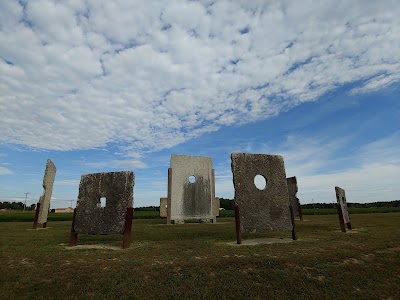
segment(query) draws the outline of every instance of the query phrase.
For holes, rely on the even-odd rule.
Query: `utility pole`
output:
[[[24,193],[26,197],[25,198],[25,202],[23,210],[23,212],[25,212],[26,206],[27,195],[31,193],[27,192],[25,193]]]
[[[72,204],[73,200],[69,200],[71,201],[71,206],[69,207],[73,208]]]

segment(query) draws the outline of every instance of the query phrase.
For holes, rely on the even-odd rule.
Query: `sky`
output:
[[[54,1],[48,0],[26,1],[5,0],[0,2],[0,201],[24,201],[28,191],[27,206],[37,202],[43,191],[42,182],[47,158],[57,166],[51,208],[75,206],[81,174],[129,170],[135,172],[134,207],[159,205],[159,198],[167,195],[167,174],[171,154],[211,156],[216,176],[216,197],[234,198],[230,156],[234,152],[277,154],[284,158],[287,177],[296,176],[299,188],[298,197],[302,203],[335,203],[335,185],[345,189],[348,202],[392,201],[400,198],[400,4],[397,0],[323,1],[111,1],[89,0]]]

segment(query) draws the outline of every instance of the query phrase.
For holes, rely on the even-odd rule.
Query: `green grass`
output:
[[[33,222],[34,215],[34,211],[26,211],[24,212],[20,211],[10,210],[8,211],[0,211],[0,222]],[[358,214],[379,213],[400,212],[400,207],[382,207],[378,208],[350,208],[349,211],[350,214]],[[303,209],[303,215],[336,215],[338,210],[334,209],[323,209],[313,208],[311,209]],[[159,211],[134,211],[134,219],[160,219]],[[48,218],[48,222],[57,221],[72,221],[73,213],[49,213]],[[234,217],[234,210],[220,210],[220,217]]]
[[[166,219],[136,219],[133,223],[132,243],[130,249],[117,251],[107,250],[66,250],[71,225],[69,221],[49,221],[47,230],[29,231],[31,225],[26,222],[0,222],[1,250],[0,279],[3,299],[400,299],[400,213],[355,214],[350,217],[356,233],[345,234],[340,232],[336,215],[311,215],[296,223],[299,240],[294,243],[251,246],[230,246],[225,243],[235,239],[234,218],[219,218],[220,224],[202,224],[164,225]],[[78,245],[101,244],[120,247],[123,237],[119,235],[102,236],[79,235]],[[257,236],[290,237],[290,232],[279,233],[257,234]],[[250,238],[255,235],[248,234],[243,238]]]

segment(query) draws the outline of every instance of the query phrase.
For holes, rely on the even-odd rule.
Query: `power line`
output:
[[[29,194],[31,193],[27,192],[23,194],[25,194],[25,201],[24,205],[23,212],[25,212],[26,206],[26,202],[28,194]]]

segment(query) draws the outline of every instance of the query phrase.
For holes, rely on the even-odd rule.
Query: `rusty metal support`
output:
[[[235,207],[235,218],[236,230],[236,234],[237,244],[242,244],[242,240],[240,224],[240,210],[238,206],[236,204]]]
[[[74,228],[76,212],[76,207],[74,210],[72,223],[70,236],[69,245],[71,247],[76,246],[77,244],[78,237],[78,233],[76,232]]]
[[[123,238],[123,243],[122,248],[125,249],[129,248],[130,247],[131,235],[132,227],[132,223],[134,208],[132,207],[128,208],[127,208],[125,220]]]

